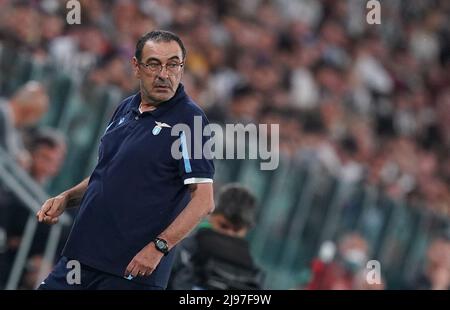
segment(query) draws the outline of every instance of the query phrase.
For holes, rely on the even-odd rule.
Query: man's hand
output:
[[[155,270],[164,254],[159,251],[155,248],[155,246],[152,242],[146,246],[138,253],[134,257],[128,265],[125,272],[125,277],[129,277],[130,275],[133,277],[142,276],[148,276]]]
[[[40,210],[37,212],[36,216],[39,222],[43,222],[49,224],[54,224],[58,222],[59,217],[65,210],[67,206],[68,200],[67,195],[60,195],[53,198],[48,199],[42,206]]]

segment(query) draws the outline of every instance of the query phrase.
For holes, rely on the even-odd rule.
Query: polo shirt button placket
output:
[[[139,116],[137,116],[136,115],[135,120],[139,120]]]

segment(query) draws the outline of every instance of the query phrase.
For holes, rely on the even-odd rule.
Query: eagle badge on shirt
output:
[[[161,122],[155,121],[156,124],[152,131],[153,135],[158,135],[161,131],[162,128],[171,128],[171,126],[165,123]]]

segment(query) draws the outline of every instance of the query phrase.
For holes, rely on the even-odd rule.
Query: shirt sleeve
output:
[[[211,152],[204,149],[205,143],[211,138],[201,134],[209,123],[207,119],[204,115],[197,115],[186,120],[186,125],[189,130],[181,131],[179,137],[180,145],[180,149],[182,156],[178,163],[179,169],[179,173],[185,185],[203,183],[212,183],[215,170]],[[195,128],[196,125],[199,128]]]
[[[114,112],[110,120],[107,125],[105,130],[104,133],[105,134],[109,131],[113,129],[119,124],[120,120],[120,119],[123,115],[129,103],[129,102],[128,98],[121,102]]]

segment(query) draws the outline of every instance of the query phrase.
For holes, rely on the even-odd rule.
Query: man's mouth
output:
[[[161,91],[165,91],[170,90],[170,87],[166,85],[157,85],[156,84],[155,89]]]

